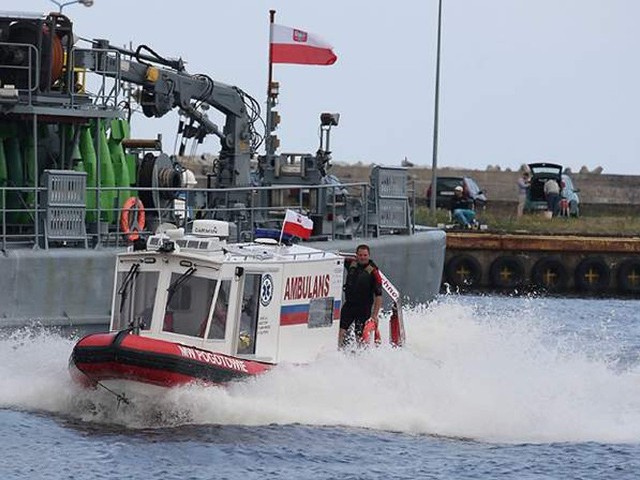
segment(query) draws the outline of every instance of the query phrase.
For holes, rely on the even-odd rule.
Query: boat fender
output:
[[[632,293],[636,294],[640,293],[640,260],[636,259],[627,259],[620,264],[617,271],[618,288],[621,293]]]
[[[576,268],[575,273],[575,284],[578,289],[591,292],[599,292],[608,288],[610,280],[610,270],[607,264],[602,258],[596,257],[588,257],[581,261]]]
[[[566,287],[568,274],[566,269],[562,262],[558,258],[552,257],[544,257],[537,261],[532,270],[532,281],[534,285],[545,288],[551,291],[558,291],[563,289]]]
[[[517,256],[509,255],[497,257],[492,263],[490,267],[489,274],[491,285],[497,288],[512,288],[520,286],[524,281],[524,271],[525,271],[523,263]]]
[[[140,238],[140,232],[144,230],[145,224],[145,212],[143,203],[138,197],[129,197],[125,202],[121,211],[120,222],[121,229],[129,241],[134,241]]]
[[[448,262],[445,268],[445,278],[449,284],[460,287],[467,287],[479,285],[481,279],[482,271],[481,265],[473,256],[465,254],[452,257]]]
[[[361,335],[361,340],[363,344],[369,344],[371,340],[371,335],[374,334],[374,341],[377,346],[381,343],[381,337],[380,332],[376,323],[372,319],[368,319],[365,323],[363,330],[362,337]]]

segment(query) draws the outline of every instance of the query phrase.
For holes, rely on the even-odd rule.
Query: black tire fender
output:
[[[465,287],[476,286],[480,283],[482,270],[479,262],[472,255],[460,254],[449,259],[445,268],[445,277],[447,282],[452,285],[460,287]]]
[[[523,284],[525,279],[525,270],[523,262],[516,256],[510,255],[498,256],[491,264],[489,272],[489,278],[491,285],[497,288],[512,288],[517,287]]]
[[[543,257],[536,262],[532,270],[531,279],[533,284],[551,291],[558,291],[566,288],[567,280],[567,270],[561,261],[555,257]]]
[[[574,273],[574,280],[576,288],[582,291],[592,292],[596,292],[608,289],[610,281],[610,269],[606,262],[601,257],[587,257],[580,262],[577,266]]]
[[[619,266],[617,270],[617,274],[618,290],[622,293],[632,293],[636,294],[640,293],[640,259],[625,259]]]

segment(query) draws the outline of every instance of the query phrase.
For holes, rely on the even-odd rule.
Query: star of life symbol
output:
[[[269,305],[273,297],[273,280],[270,274],[265,274],[263,277],[260,292],[260,298],[261,304],[265,307]]]
[[[301,43],[307,42],[308,35],[307,32],[295,29],[293,31],[293,40],[296,42],[303,42]]]

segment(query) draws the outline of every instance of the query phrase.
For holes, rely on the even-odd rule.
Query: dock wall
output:
[[[450,287],[465,290],[486,289],[508,291],[541,290],[555,292],[573,292],[591,295],[640,295],[640,238],[600,237],[557,235],[518,235],[460,232],[449,232],[447,236],[447,248],[443,279]]]

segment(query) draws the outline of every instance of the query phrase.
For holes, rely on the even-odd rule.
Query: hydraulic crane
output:
[[[76,52],[75,67],[89,69],[141,87],[139,100],[144,114],[148,117],[161,117],[176,108],[192,122],[187,134],[201,141],[208,134],[219,136],[221,147],[219,157],[214,167],[214,183],[211,187],[220,188],[250,186],[250,159],[262,141],[253,124],[259,119],[259,105],[254,99],[237,87],[218,82],[203,74],[188,74],[181,59],[176,60],[163,58],[144,44],[132,51],[113,46],[106,39],[93,40],[93,50]],[[201,110],[202,105],[208,105],[225,115],[226,120],[222,132]]]

